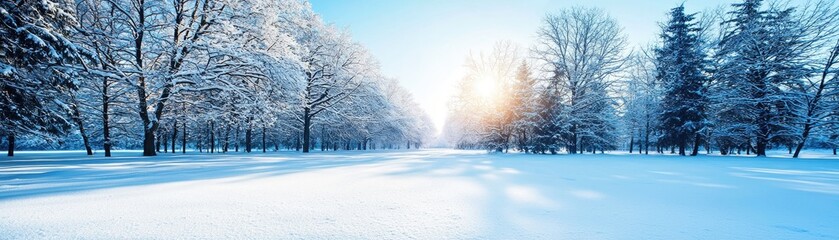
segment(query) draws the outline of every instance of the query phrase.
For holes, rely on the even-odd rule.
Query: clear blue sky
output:
[[[430,115],[439,131],[442,127],[447,111],[446,105],[454,91],[455,84],[464,74],[463,63],[470,52],[487,51],[496,41],[507,40],[526,48],[530,47],[543,17],[547,14],[571,6],[592,6],[603,8],[622,25],[633,47],[645,44],[655,39],[658,29],[657,22],[663,21],[668,10],[684,2],[688,12],[695,12],[740,1],[704,0],[584,0],[551,1],[547,0],[325,0],[310,0],[314,10],[328,22],[350,30],[356,40],[368,47],[381,63],[384,74],[399,79],[404,87],[413,93],[419,103]]]

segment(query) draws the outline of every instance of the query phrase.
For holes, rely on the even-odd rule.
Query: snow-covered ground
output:
[[[15,158],[0,157],[0,239],[60,239],[83,238],[106,239],[148,238],[351,239],[839,239],[839,160],[825,153],[812,155],[833,159],[801,159],[704,156],[696,158],[618,154],[569,156],[499,155],[476,151],[420,150],[320,153],[305,155],[288,152],[263,154],[169,155],[152,158],[136,157],[137,152],[123,152],[112,158],[86,157],[81,153],[21,153]]]

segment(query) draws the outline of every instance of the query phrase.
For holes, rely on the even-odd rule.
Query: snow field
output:
[[[705,156],[694,158],[667,156],[639,156],[623,154],[560,156],[487,154],[481,151],[433,150],[318,153],[307,155],[292,153],[162,156],[151,158],[135,157],[137,153],[121,153],[111,159],[85,157],[69,153],[47,154],[22,153],[13,159],[3,158],[0,162],[0,239],[173,239],[496,239],[839,239],[839,161],[835,159],[797,159]]]

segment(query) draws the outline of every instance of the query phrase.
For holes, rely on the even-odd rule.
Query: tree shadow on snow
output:
[[[0,160],[0,201],[4,200],[91,190],[198,180],[206,180],[250,175],[273,176],[322,169],[369,164],[394,160],[412,156],[417,154],[410,151],[374,151],[370,153],[348,152],[317,152],[309,154],[300,154],[295,152],[200,154],[160,154],[154,157],[139,157],[134,152],[118,152],[109,158],[98,156],[66,157],[67,153],[57,154],[44,154],[40,153],[24,154]]]

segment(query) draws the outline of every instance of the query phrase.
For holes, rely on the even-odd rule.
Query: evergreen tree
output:
[[[581,129],[580,134],[580,152],[587,150],[593,153],[597,151],[613,150],[618,147],[617,142],[619,141],[619,137],[616,125],[618,116],[614,107],[616,104],[614,100],[608,96],[606,89],[600,88],[590,90],[602,100],[597,102],[590,107],[586,113],[592,116],[587,124],[587,128]]]
[[[532,144],[533,132],[536,125],[534,121],[536,119],[537,97],[535,88],[537,83],[531,73],[530,66],[524,60],[517,70],[515,81],[513,85],[513,93],[510,103],[513,114],[513,133],[515,136],[515,143],[516,147],[519,151],[528,152],[532,149]]]
[[[729,13],[732,17],[724,22],[725,31],[716,53],[719,63],[719,67],[714,76],[717,82],[714,96],[717,119],[716,129],[722,144],[731,144],[749,150],[753,149],[758,156],[766,156],[766,150],[773,141],[789,141],[784,139],[794,135],[796,127],[794,123],[799,122],[790,109],[802,109],[800,98],[791,93],[791,89],[799,89],[800,81],[805,74],[803,61],[805,48],[801,44],[803,39],[797,30],[791,16],[793,8],[761,10],[762,0],[748,0],[734,5],[735,10]]]
[[[706,121],[706,114],[705,107],[708,101],[705,96],[706,92],[705,85],[706,80],[703,74],[705,64],[704,55],[700,47],[701,43],[698,35],[699,29],[694,20],[694,14],[685,14],[684,5],[671,9],[669,22],[664,26],[660,35],[663,45],[655,51],[657,64],[657,75],[664,87],[664,97],[661,104],[663,112],[659,116],[663,135],[660,140],[665,144],[678,146],[680,155],[686,155],[685,149],[692,139],[693,148],[691,155],[697,155],[702,131]]]
[[[55,66],[75,62],[79,57],[79,52],[73,43],[63,36],[75,21],[70,7],[64,2],[57,3],[51,0],[42,1],[0,1],[0,65],[0,124],[2,132],[8,139],[8,156],[14,156],[15,136],[19,134],[35,134],[41,137],[60,134],[67,131],[71,125],[70,121],[63,117],[65,110],[52,104],[54,99],[69,91],[74,86],[66,75],[53,68]]]
[[[555,155],[559,150],[561,124],[566,121],[561,120],[561,114],[563,107],[560,101],[560,91],[556,83],[549,84],[539,97],[537,102],[538,110],[535,115],[532,141],[532,152],[544,154],[548,152]]]

